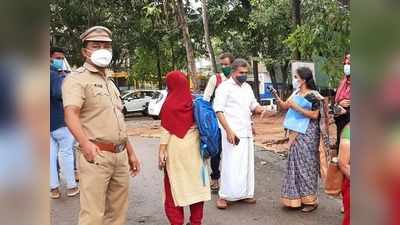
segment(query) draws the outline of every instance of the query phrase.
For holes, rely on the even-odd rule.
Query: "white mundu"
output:
[[[227,139],[227,134],[221,125],[222,143],[221,166],[221,181],[219,193],[220,198],[230,201],[235,201],[254,197],[254,147],[251,123],[251,117],[252,113],[259,104],[258,104],[250,84],[244,83],[240,86],[231,78],[219,85],[219,87],[216,92],[214,103],[214,110],[217,112],[223,112],[228,124],[235,133],[240,139],[239,145],[230,144]]]

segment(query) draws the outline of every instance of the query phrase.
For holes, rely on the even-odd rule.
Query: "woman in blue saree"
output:
[[[292,96],[286,101],[282,101],[278,96],[277,103],[284,109],[288,109],[302,118],[302,122],[298,119],[300,121],[292,121],[297,127],[299,123],[304,123],[302,131],[289,130],[289,142],[290,146],[288,154],[287,169],[286,173],[284,177],[281,192],[281,200],[284,206],[291,208],[296,208],[300,209],[304,212],[310,212],[314,210],[318,207],[317,191],[318,187],[319,166],[320,123],[320,103],[322,96],[316,91],[316,87],[311,70],[305,67],[302,67],[297,69],[292,82],[294,89]],[[299,99],[303,102],[308,102],[309,107],[305,108],[301,107]]]

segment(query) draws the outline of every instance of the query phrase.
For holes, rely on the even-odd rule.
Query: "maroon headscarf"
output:
[[[179,71],[172,71],[167,74],[166,79],[168,94],[164,104],[163,104],[160,115],[161,119],[161,125],[172,134],[180,138],[184,138],[187,132],[194,124],[193,105],[192,97],[189,85],[187,78],[185,74]]]
[[[349,81],[350,77],[347,77],[346,75],[342,75],[344,76],[344,78],[340,83],[336,93],[335,99],[335,103],[338,103],[343,100],[351,100],[351,84]],[[343,61],[343,65],[350,64],[351,66],[350,53],[346,52]]]
[[[349,100],[351,99],[351,85],[349,81],[348,80],[349,78],[345,76],[345,77],[341,82],[337,90],[337,92],[335,98],[335,102],[338,103],[344,99]]]

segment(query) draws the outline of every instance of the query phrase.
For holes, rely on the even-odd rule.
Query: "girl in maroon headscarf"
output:
[[[336,115],[335,119],[335,123],[337,128],[337,145],[339,148],[340,142],[340,140],[342,131],[346,124],[350,123],[350,116],[351,94],[351,76],[350,69],[351,61],[350,54],[346,52],[343,63],[344,65],[344,77],[339,86],[336,92],[335,100],[335,104],[336,104],[343,108],[344,110],[340,115]]]
[[[160,168],[164,168],[165,174],[164,178],[165,198],[164,203],[166,214],[171,225],[184,225],[184,206],[190,206],[191,215],[190,220],[190,225],[201,225],[203,216],[203,202],[211,199],[211,195],[209,182],[203,183],[200,171],[204,168],[203,161],[200,155],[200,140],[198,131],[195,125],[193,111],[193,103],[188,80],[185,74],[179,71],[173,71],[167,74],[166,79],[168,95],[164,104],[161,110],[161,119],[162,133],[160,142],[159,157],[159,164]]]

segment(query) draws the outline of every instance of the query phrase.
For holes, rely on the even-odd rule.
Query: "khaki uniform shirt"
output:
[[[122,110],[123,106],[118,89],[110,79],[110,71],[106,71],[106,77],[102,76],[95,67],[87,63],[86,63],[75,72],[65,78],[62,88],[63,103],[64,107],[71,105],[80,107],[80,120],[84,130],[89,139],[101,142],[119,144],[126,142],[127,138],[126,126]]]

